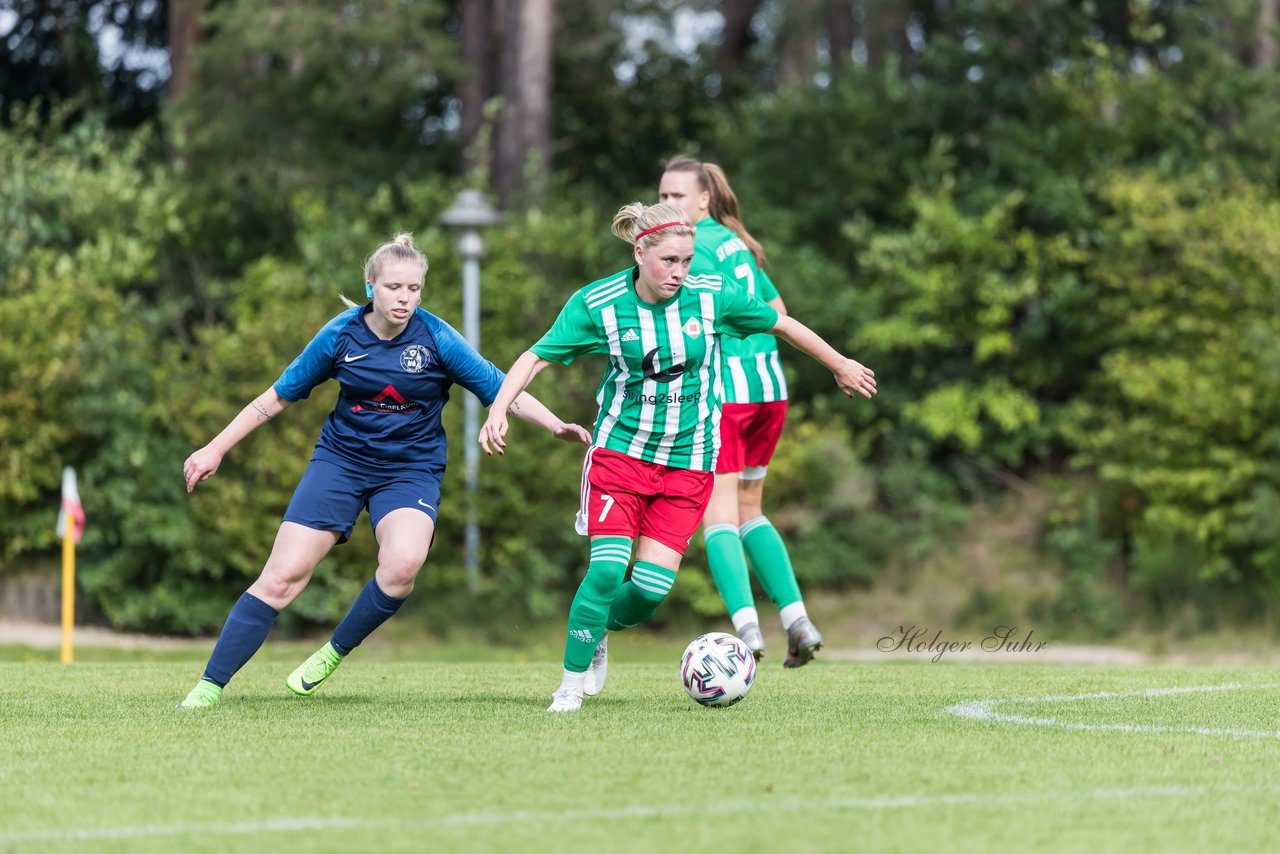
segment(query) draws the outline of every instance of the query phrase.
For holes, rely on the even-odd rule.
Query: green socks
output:
[[[715,524],[704,528],[704,536],[710,573],[730,615],[734,615],[745,608],[754,609],[754,599],[751,591],[749,574],[743,544],[739,537],[739,527],[729,524]]]
[[[745,522],[740,529],[741,540],[750,564],[766,593],[780,610],[791,604],[801,601],[801,595],[788,551],[781,537],[766,517],[762,515]],[[708,535],[708,554],[711,550],[710,539]],[[728,602],[727,596],[721,586],[721,592]]]
[[[588,670],[597,646],[606,628],[612,631],[630,627],[649,619],[669,593],[676,577],[676,572],[645,561],[637,561],[632,569],[630,579],[623,583],[631,554],[632,540],[624,537],[601,537],[592,541],[589,567],[571,605],[564,659],[564,669],[571,673],[582,673]]]
[[[570,609],[564,660],[564,670],[577,673],[586,672],[609,617],[611,603],[621,587],[631,555],[631,539],[623,537],[600,537],[591,542],[591,556],[587,572],[577,591]]]
[[[648,562],[637,561],[633,567],[630,580],[618,590],[609,609],[607,627],[611,632],[634,626],[651,618],[670,591],[677,573]]]

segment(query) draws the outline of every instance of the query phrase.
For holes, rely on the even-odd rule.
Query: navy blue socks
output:
[[[220,633],[202,678],[222,688],[242,668],[264,643],[278,614],[276,610],[246,591],[234,605]]]
[[[206,681],[222,687],[246,664],[264,643],[278,615],[278,611],[246,591],[236,602],[226,620],[202,677]],[[372,578],[361,592],[348,613],[336,629],[331,642],[336,651],[345,656],[399,609],[405,600],[389,597]]]
[[[378,585],[375,577],[365,586],[342,621],[336,628],[330,642],[338,653],[344,656],[359,645],[370,634],[397,611],[406,600],[390,597]]]

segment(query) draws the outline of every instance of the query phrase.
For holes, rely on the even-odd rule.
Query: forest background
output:
[[[1280,600],[1280,92],[1276,40],[1278,0],[700,0],[168,0],[5,0],[0,10],[0,587],[58,577],[54,521],[63,466],[76,467],[89,523],[78,553],[83,616],[121,629],[182,635],[215,632],[234,596],[257,574],[332,398],[325,387],[229,454],[217,476],[187,497],[180,465],[272,380],[349,295],[362,296],[362,258],[397,230],[412,230],[432,260],[424,306],[460,327],[461,259],[440,217],[462,188],[482,188],[505,215],[484,237],[482,351],[503,369],[548,326],[571,291],[630,262],[607,225],[620,203],[653,199],[663,161],[684,152],[724,165],[792,313],[877,372],[882,390],[873,403],[846,401],[819,365],[791,356],[792,418],[770,478],[769,512],[789,541],[805,591],[854,604],[879,584],[924,597],[922,567],[969,544],[956,570],[967,591],[949,620],[1025,619],[1060,635],[1105,640],[1135,622],[1186,634],[1248,623],[1271,632]],[[516,622],[559,622],[584,568],[585,545],[572,531],[581,452],[516,424],[511,454],[481,466],[478,514],[483,546],[478,590],[463,575],[462,406],[447,406],[451,467],[439,534],[415,597],[427,626],[466,621],[499,638]],[[374,565],[374,542],[363,522],[280,621],[287,633],[338,618]],[[590,422],[598,364],[545,375],[533,390],[567,418]],[[695,545],[666,619],[723,614]],[[993,520],[1011,507],[1020,524],[1010,552]]]

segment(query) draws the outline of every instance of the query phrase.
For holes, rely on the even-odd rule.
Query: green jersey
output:
[[[726,340],[722,348],[724,399],[725,403],[754,403],[787,400],[787,388],[775,336],[768,334],[755,334],[741,340]],[[746,245],[731,229],[707,216],[695,226],[695,255],[690,275],[715,273],[726,282],[737,282],[751,294],[766,302],[777,298],[779,293],[767,273],[759,268],[753,255]]]
[[[721,403],[721,336],[743,337],[772,328],[778,320],[777,310],[735,285],[723,286],[719,275],[688,276],[682,286],[669,300],[651,305],[638,299],[635,288],[638,268],[633,267],[587,285],[572,296],[549,331],[531,349],[539,358],[567,365],[582,354],[595,353],[607,355],[607,367],[597,392],[599,412],[594,429],[594,445],[672,468],[713,471],[718,450]]]

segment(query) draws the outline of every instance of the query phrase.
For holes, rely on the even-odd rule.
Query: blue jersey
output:
[[[289,402],[305,399],[316,386],[331,378],[339,381],[338,401],[323,427],[312,459],[331,461],[347,468],[355,467],[389,472],[406,470],[443,471],[446,459],[446,439],[440,415],[455,382],[474,393],[486,407],[494,401],[505,375],[475,351],[457,331],[439,318],[419,308],[399,335],[384,342],[367,326],[364,316],[372,310],[371,304],[345,311],[325,325],[273,385],[278,395]]]

